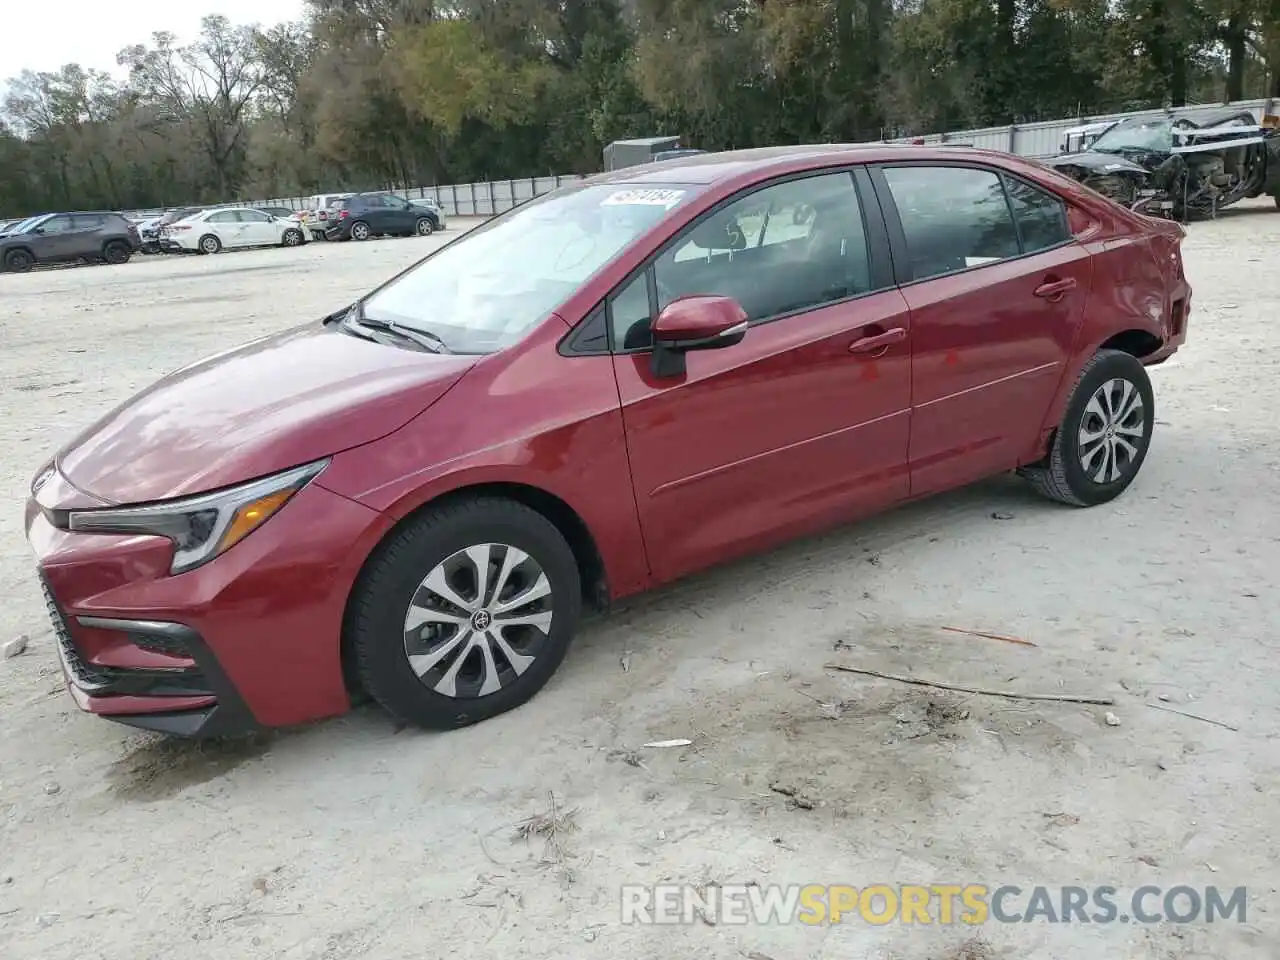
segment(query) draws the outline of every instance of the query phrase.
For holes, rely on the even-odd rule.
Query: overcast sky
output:
[[[198,31],[200,19],[209,13],[220,12],[234,23],[257,23],[267,26],[301,17],[305,0],[114,0],[51,0],[32,2],[25,0],[0,0],[5,44],[0,77],[10,77],[26,69],[50,72],[71,61],[119,75],[114,56],[120,49],[134,43],[149,43],[152,32],[165,31],[174,32],[182,43],[191,40]]]

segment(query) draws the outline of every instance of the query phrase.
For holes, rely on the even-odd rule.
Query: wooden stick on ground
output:
[[[964,693],[1020,700],[1080,703],[1084,704],[1111,705],[1115,702],[1113,698],[1049,694],[1031,694],[983,689],[890,674],[838,664],[830,663],[825,666],[830,669],[889,680],[906,684],[930,687]]]
[[[942,630],[980,638],[995,640],[1013,644],[1029,646],[1037,646],[1034,642],[1021,638],[965,629],[949,626],[942,626]]]
[[[1215,725],[1234,732],[1239,732],[1239,728],[1224,722],[1157,704],[1147,703],[1146,705],[1150,708]]]

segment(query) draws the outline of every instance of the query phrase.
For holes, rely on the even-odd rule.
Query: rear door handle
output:
[[[906,328],[893,328],[875,335],[859,338],[849,345],[849,352],[857,354],[867,354],[886,349],[891,345],[905,340],[907,336]]]
[[[1037,297],[1052,301],[1060,300],[1066,293],[1076,287],[1076,278],[1069,277],[1062,279],[1046,281],[1041,284],[1033,291]]]

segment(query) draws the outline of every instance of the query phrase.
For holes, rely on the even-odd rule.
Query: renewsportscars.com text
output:
[[[710,885],[665,884],[656,886],[626,885],[621,890],[622,923],[637,924],[678,924],[711,921],[728,924],[800,924],[815,925],[854,922],[873,924],[939,924],[1038,923],[1065,924],[1246,922],[1247,896],[1246,887],[1143,886],[1124,892],[1113,886],[1032,886],[968,884],[893,885],[876,884],[860,888],[848,885]]]

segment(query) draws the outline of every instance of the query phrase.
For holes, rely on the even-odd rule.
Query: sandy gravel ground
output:
[[[991,482],[698,577],[591,624],[550,686],[523,710],[448,736],[398,732],[373,708],[300,731],[229,746],[168,742],[79,715],[65,694],[19,524],[28,479],[47,451],[121,397],[199,356],[330,310],[420,254],[432,240],[385,240],[0,277],[0,592],[0,642],[28,634],[30,651],[0,666],[0,956],[9,960],[263,958],[327,960],[493,957],[919,960],[1277,957],[1280,763],[1276,661],[1279,473],[1280,213],[1259,205],[1192,228],[1185,255],[1196,293],[1188,348],[1156,372],[1157,439],[1140,479],[1118,503],[1083,512],[1042,503],[1013,479]],[[620,926],[618,885],[662,882],[970,883],[1249,886],[1245,924],[901,926]],[[1115,696],[1118,727],[1105,723],[1106,708],[969,697],[824,671],[829,660],[971,685]],[[512,841],[513,824],[547,810],[551,794],[568,824],[555,843]],[[1021,636],[1033,647],[944,631],[945,626]],[[1150,702],[1216,719],[1235,730],[1147,708]],[[690,737],[687,749],[643,749],[647,740]]]

